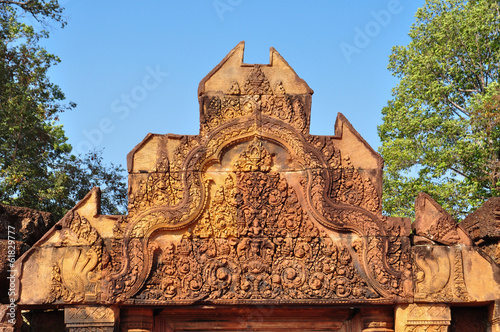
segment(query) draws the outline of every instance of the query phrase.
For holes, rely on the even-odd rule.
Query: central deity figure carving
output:
[[[223,185],[213,187],[208,210],[200,219],[193,232],[184,234],[179,243],[170,242],[160,248],[162,253],[157,255],[154,272],[136,298],[161,301],[176,300],[198,300],[204,297],[215,299],[297,299],[306,298],[317,299],[378,298],[376,291],[365,282],[354,265],[353,250],[343,245],[336,245],[326,233],[315,225],[300,204],[295,190],[282,174],[272,171],[273,157],[259,137],[254,137],[233,163],[233,171],[227,175]]]

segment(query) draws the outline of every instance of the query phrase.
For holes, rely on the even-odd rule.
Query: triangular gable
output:
[[[270,65],[250,65],[242,63],[244,43],[240,43],[199,83],[200,134],[191,136],[149,134],[128,156],[129,186],[129,214],[121,217],[103,217],[86,203],[72,210],[44,240],[31,249],[28,259],[21,259],[20,304],[132,303],[139,305],[170,305],[195,303],[271,303],[309,304],[398,303],[412,297],[412,289],[408,219],[382,217],[381,197],[383,160],[356,131],[343,115],[338,114],[334,136],[318,136],[309,134],[312,91],[275,50],[271,48]],[[56,242],[65,235],[69,240]]]

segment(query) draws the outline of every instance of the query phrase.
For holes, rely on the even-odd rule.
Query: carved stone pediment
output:
[[[416,219],[412,226],[417,236],[421,236],[438,243],[448,245],[462,244],[470,246],[472,243],[468,233],[436,202],[426,193],[419,193],[415,203]]]
[[[478,209],[466,217],[461,224],[469,233],[474,243],[478,246],[496,262],[500,267],[500,197],[493,197],[487,201]]]
[[[205,301],[216,303],[290,302],[295,303],[393,302],[411,295],[411,279],[408,245],[409,226],[405,220],[383,217],[381,213],[381,159],[363,140],[341,114],[338,118],[335,137],[309,135],[311,89],[293,71],[275,50],[271,49],[270,65],[247,65],[242,63],[243,44],[239,44],[200,84],[200,136],[150,135],[129,154],[130,190],[129,216],[116,229],[124,244],[114,256],[123,256],[122,270],[107,276],[109,284],[106,294],[108,301],[126,301],[133,298],[134,302],[174,304]]]
[[[128,215],[107,216],[100,213],[100,189],[94,188],[30,249],[13,263],[10,259],[9,301],[15,300],[19,309],[64,309],[64,321],[69,331],[142,330],[146,331],[183,330],[279,330],[400,331],[481,329],[487,323],[469,324],[466,320],[486,321],[493,332],[499,328],[500,267],[491,260],[498,257],[498,199],[490,200],[460,225],[427,194],[420,194],[416,201],[416,219],[411,227],[410,219],[383,216],[381,203],[383,160],[363,139],[341,113],[337,117],[334,136],[321,136],[309,134],[312,91],[272,47],[269,64],[243,64],[244,43],[240,43],[200,82],[198,93],[200,105],[200,131],[198,135],[150,134],[128,154],[129,192]],[[467,305],[489,305],[488,313],[481,307],[469,312]],[[456,319],[461,309],[468,312],[463,320]],[[4,317],[10,308],[3,304]],[[39,319],[50,320],[44,313]]]
[[[340,113],[337,118],[334,136],[316,136],[309,133],[312,91],[273,48],[269,65],[247,65],[242,62],[244,44],[240,43],[199,83],[200,134],[192,136],[150,134],[128,154],[129,188],[129,215],[119,217],[101,216],[98,211],[98,190],[94,190],[37,244],[37,249],[23,258],[24,266],[31,266],[29,256],[44,259],[49,267],[35,267],[34,275],[50,274],[36,294],[24,285],[33,279],[22,267],[23,288],[21,299],[27,303],[117,303],[142,305],[180,305],[192,303],[236,304],[269,303],[312,303],[329,304],[406,302],[413,294],[409,238],[409,219],[383,217],[381,207],[382,159],[361,137]],[[50,260],[44,252],[56,253]]]

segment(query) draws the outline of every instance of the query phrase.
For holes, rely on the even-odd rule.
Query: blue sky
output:
[[[77,108],[60,116],[61,122],[76,153],[84,153],[93,148],[102,149],[105,162],[126,165],[126,154],[149,133],[197,134],[199,126],[199,110],[197,96],[198,83],[235,46],[243,39],[246,43],[244,62],[249,63],[269,63],[269,47],[275,47],[286,60],[314,91],[312,107],[311,134],[332,135],[337,112],[342,112],[374,149],[380,145],[376,127],[382,122],[381,110],[391,97],[391,90],[398,82],[387,69],[388,59],[392,46],[409,44],[408,33],[417,9],[423,5],[425,1],[373,1],[363,0],[341,1],[266,1],[252,0],[130,1],[62,0],[68,24],[63,30],[53,29],[50,39],[43,41],[47,49],[61,58],[62,62],[50,71],[51,80],[61,87],[68,100],[77,103]]]

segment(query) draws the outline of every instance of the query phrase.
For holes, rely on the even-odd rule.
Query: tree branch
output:
[[[462,172],[453,167],[450,167],[450,170],[457,173],[458,174],[464,177],[465,178],[467,178],[467,176]]]
[[[470,113],[466,111],[467,110],[454,102],[447,96],[445,96],[446,100],[450,103],[457,109],[467,116],[470,116]],[[458,113],[455,110],[454,113],[458,115],[462,118],[464,117]]]
[[[33,0],[20,1],[4,0],[0,0],[1,5],[2,4],[6,4],[17,5],[23,8],[33,2],[35,1]]]

